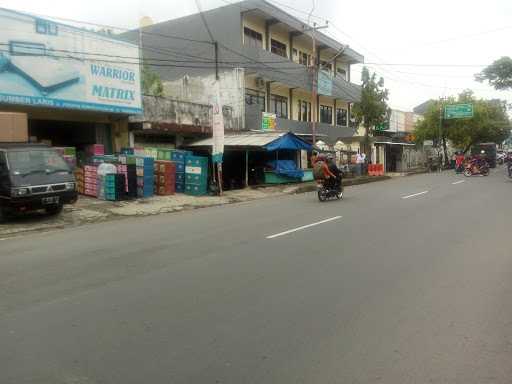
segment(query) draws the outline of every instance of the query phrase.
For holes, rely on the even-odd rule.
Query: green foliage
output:
[[[512,89],[512,58],[508,57],[502,57],[494,62],[483,70],[483,71],[475,76],[476,80],[481,82],[488,81],[491,86],[498,90]]]
[[[462,149],[466,152],[472,145],[481,142],[491,142],[500,143],[508,137],[511,127],[506,110],[506,103],[500,100],[490,100],[476,99],[471,91],[465,91],[456,98],[452,97],[434,102],[424,116],[424,119],[418,122],[415,129],[415,135],[417,143],[421,143],[425,140],[435,140],[439,139],[440,114],[444,109],[445,105],[449,104],[464,103],[473,103],[474,113],[473,118],[467,119],[457,119],[443,120],[441,130],[443,139],[448,139],[457,147]]]
[[[142,72],[142,88],[143,94],[147,95],[158,96],[163,96],[164,93],[163,84],[158,74],[150,69],[147,65],[143,65]]]
[[[370,129],[376,125],[386,123],[389,119],[390,110],[387,103],[389,93],[387,89],[384,88],[384,80],[381,76],[377,81],[377,77],[375,73],[370,75],[368,68],[364,67],[362,71],[362,82],[361,101],[355,104],[352,110],[352,116],[355,118],[357,125],[362,123],[366,130],[366,136],[370,134]]]

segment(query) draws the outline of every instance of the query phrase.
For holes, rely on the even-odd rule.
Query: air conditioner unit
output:
[[[265,86],[265,80],[261,77],[257,77],[255,80],[256,86],[259,88],[264,88]]]

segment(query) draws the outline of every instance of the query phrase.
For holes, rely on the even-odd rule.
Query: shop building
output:
[[[216,80],[219,79],[220,103],[223,108],[224,124],[226,135],[243,134],[265,131],[290,132],[313,144],[313,126],[316,127],[316,140],[321,140],[332,146],[341,138],[350,137],[355,133],[351,125],[350,111],[352,103],[360,101],[361,88],[351,82],[351,65],[364,62],[363,56],[348,46],[331,38],[320,31],[315,31],[315,40],[311,38],[310,26],[276,6],[264,0],[247,0],[203,12],[204,19],[198,14],[151,25],[123,34],[128,41],[140,42],[145,62],[160,78],[163,84],[164,96],[182,102],[190,102],[211,105],[217,94]],[[233,173],[244,174],[244,159],[241,155],[239,161],[230,161],[230,167],[239,167]],[[183,136],[177,127],[168,130],[169,135]],[[244,178],[239,177],[236,184],[244,185]],[[265,123],[269,116],[273,122],[272,126]],[[205,26],[205,19],[216,45]],[[317,74],[313,69],[315,65],[320,69]],[[196,133],[198,140],[202,138],[200,133]],[[226,163],[223,171],[228,172]]]
[[[91,144],[103,144],[109,154],[129,144],[129,133],[128,128],[129,116],[142,114],[141,82],[138,46],[118,39],[110,35],[98,33],[7,9],[0,9],[0,22],[2,26],[0,33],[0,112],[19,112],[25,114],[28,128],[23,134],[28,141],[48,143],[55,146],[75,146],[79,151]]]

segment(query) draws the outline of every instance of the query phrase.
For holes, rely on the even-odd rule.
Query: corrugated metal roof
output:
[[[224,146],[241,147],[262,147],[274,141],[287,134],[287,132],[276,132],[272,133],[256,133],[236,135],[226,135],[224,139]],[[189,147],[204,147],[213,145],[213,138],[209,138],[207,139],[203,139],[189,145]]]

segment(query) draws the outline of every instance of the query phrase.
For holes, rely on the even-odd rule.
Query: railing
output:
[[[316,123],[316,131],[319,140],[325,138],[334,143],[337,139],[342,138],[350,137],[354,135],[354,130],[349,127],[336,126],[323,123]],[[297,134],[303,134],[312,135],[312,122],[304,122],[280,118],[276,118],[277,131],[290,131]],[[260,107],[257,105],[246,105],[245,120],[245,125],[247,130],[261,130],[262,124],[262,115]]]

